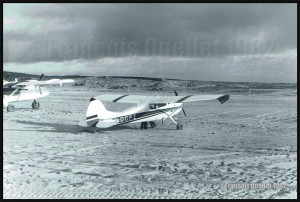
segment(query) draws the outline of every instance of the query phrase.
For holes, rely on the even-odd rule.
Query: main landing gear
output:
[[[156,127],[156,123],[152,121],[150,121],[150,124],[151,128],[155,128]]]
[[[40,105],[40,103],[35,100],[34,100],[32,104],[32,108],[35,109],[39,109]],[[15,110],[15,109],[14,105],[10,104],[9,104],[6,109],[7,109],[7,112],[14,112]]]
[[[181,130],[183,129],[183,125],[178,123],[171,117],[169,117],[172,121],[172,122],[176,124],[176,126],[177,130]],[[142,122],[141,125],[141,129],[148,129],[147,123],[149,122],[147,122]],[[151,121],[148,123],[150,123],[151,128],[155,128],[157,124],[155,122]]]
[[[14,112],[15,110],[15,109],[14,105],[8,105],[7,108],[7,112]]]
[[[142,122],[141,125],[141,129],[148,129],[147,122]]]
[[[183,125],[181,124],[177,124],[177,130],[182,130],[183,129]]]
[[[35,109],[39,109],[40,105],[40,103],[35,100],[34,100],[32,104],[32,108]]]
[[[148,129],[148,125],[147,124],[148,122],[142,122],[141,125],[141,129]],[[151,121],[149,122],[151,127],[151,128],[155,128],[157,124],[153,121]]]

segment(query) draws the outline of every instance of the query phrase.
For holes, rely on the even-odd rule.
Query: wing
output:
[[[149,101],[154,100],[158,97],[157,96],[153,96],[137,95],[119,94],[102,94],[93,98],[103,101],[115,102],[126,103],[138,103],[145,102]]]
[[[154,96],[138,95],[118,94],[102,94],[93,98],[104,101],[116,102],[125,103],[140,103],[144,102],[149,103],[153,102],[160,103],[158,102],[167,103],[181,103],[190,102],[201,101],[212,100],[216,99],[220,101],[221,105],[229,99],[230,95],[211,95],[207,94],[201,95],[197,95],[177,96]]]
[[[204,94],[202,95],[191,95],[185,96],[177,100],[176,103],[180,103],[191,102],[200,101],[215,100],[215,99],[219,101],[222,104],[226,102],[230,97],[230,95],[226,94],[227,95],[222,95],[208,94]],[[180,96],[175,96],[178,97]]]
[[[20,82],[14,85],[13,87],[19,86],[23,86],[38,85],[53,85],[58,84],[62,85],[64,83],[71,83],[75,81],[71,79],[50,79],[52,80],[42,81],[33,80],[22,82]]]

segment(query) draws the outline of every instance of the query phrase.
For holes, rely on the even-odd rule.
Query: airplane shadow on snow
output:
[[[42,129],[36,130],[30,130],[32,131],[45,132],[49,132],[66,133],[71,133],[78,134],[84,132],[84,128],[81,128],[81,127],[77,125],[67,124],[55,123],[43,122],[25,121],[20,120],[15,122],[22,124],[31,125],[42,127],[51,127],[50,129],[46,129],[40,130]],[[55,130],[51,129],[54,128]],[[27,129],[26,131],[28,131]]]
[[[83,132],[87,132],[86,128],[83,128],[79,126],[76,124],[67,124],[55,123],[43,122],[25,121],[19,120],[15,122],[28,125],[33,125],[41,127],[50,127],[55,129],[56,130],[51,129],[35,130],[25,130],[28,131],[47,132],[66,133],[68,133],[79,134]],[[115,126],[108,128],[103,129],[97,128],[97,131],[94,133],[103,133],[111,131],[124,130],[142,130],[138,127],[132,127],[124,125],[122,126]],[[177,129],[163,128],[149,128],[146,130],[154,130],[152,131],[159,130],[175,130]]]
[[[55,129],[55,130],[50,129],[38,130],[32,130],[30,131],[47,132],[67,133],[79,134],[83,132],[87,132],[86,128],[81,127],[76,124],[66,124],[54,123],[42,122],[24,121],[18,120],[20,121],[15,121],[22,124],[39,126],[40,127],[51,127]],[[127,130],[134,129],[134,128],[126,126],[113,126],[113,127],[105,129],[97,129],[96,133],[100,132],[101,133],[109,131],[122,130]],[[28,131],[30,130],[25,130]]]

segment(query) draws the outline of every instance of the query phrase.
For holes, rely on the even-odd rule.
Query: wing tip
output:
[[[225,103],[228,99],[229,101],[230,96],[231,95],[227,94],[222,96],[218,98],[217,98],[221,104]]]

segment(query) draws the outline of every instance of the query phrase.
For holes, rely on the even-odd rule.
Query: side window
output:
[[[157,104],[158,108],[165,106],[166,106],[166,103],[161,103]]]
[[[156,104],[150,104],[150,109],[156,109]]]
[[[155,104],[151,104],[149,105],[150,109],[156,109],[161,107],[166,106],[166,103],[159,103]]]

